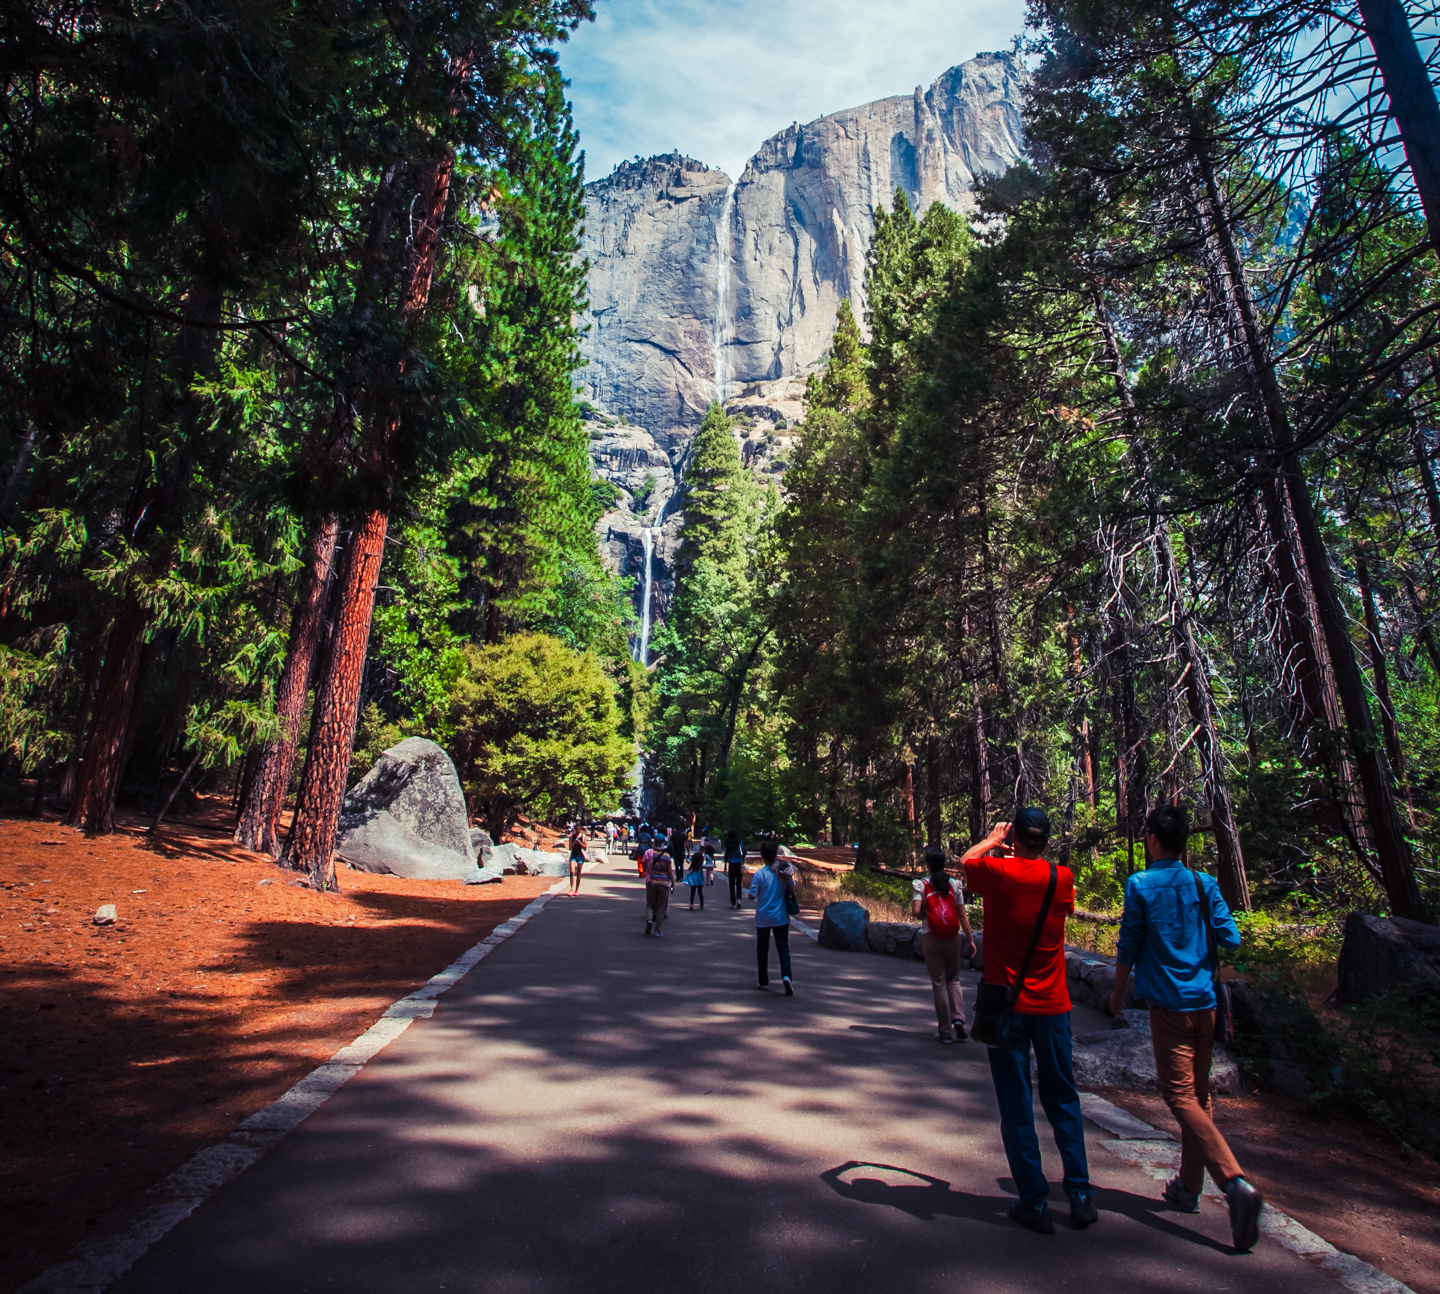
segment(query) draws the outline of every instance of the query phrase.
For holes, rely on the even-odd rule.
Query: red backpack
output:
[[[929,932],[938,939],[951,939],[960,933],[960,923],[953,884],[947,893],[941,894],[927,882],[925,887],[924,906]]]

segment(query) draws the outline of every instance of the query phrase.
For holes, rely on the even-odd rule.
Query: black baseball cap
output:
[[[1033,806],[1026,806],[1018,811],[1012,823],[1016,842],[1031,850],[1043,850],[1048,841],[1051,829],[1050,819],[1043,809]]]

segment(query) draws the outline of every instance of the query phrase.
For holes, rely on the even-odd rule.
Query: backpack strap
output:
[[[1049,863],[1050,874],[1046,892],[1032,934],[1026,954],[1018,975],[1011,985],[1007,995],[1008,1004],[1012,1009],[1019,999],[1050,910],[1058,881],[1058,868],[1052,859]]]
[[[1207,938],[1208,955],[1212,963],[1214,980],[1218,985],[1220,968],[1216,938],[1211,915],[1211,908],[1207,893],[1203,885],[1200,874],[1196,871],[1192,873],[1195,883],[1201,916]]]

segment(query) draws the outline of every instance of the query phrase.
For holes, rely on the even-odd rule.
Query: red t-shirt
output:
[[[1013,982],[1023,962],[1049,881],[1049,863],[1042,859],[988,856],[965,863],[966,886],[983,898],[983,958],[985,983],[1008,985]],[[1016,1008],[1020,1012],[1051,1015],[1070,1012],[1064,952],[1065,919],[1074,909],[1073,877],[1068,867],[1057,867],[1057,883],[1051,906]]]

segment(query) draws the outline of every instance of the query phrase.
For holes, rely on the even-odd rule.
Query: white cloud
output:
[[[620,160],[678,150],[738,177],[747,159],[765,139],[788,125],[930,84],[941,72],[981,51],[1007,49],[1025,21],[1023,0],[720,0],[597,0],[597,22],[584,25],[560,51],[591,180],[609,173]]]

